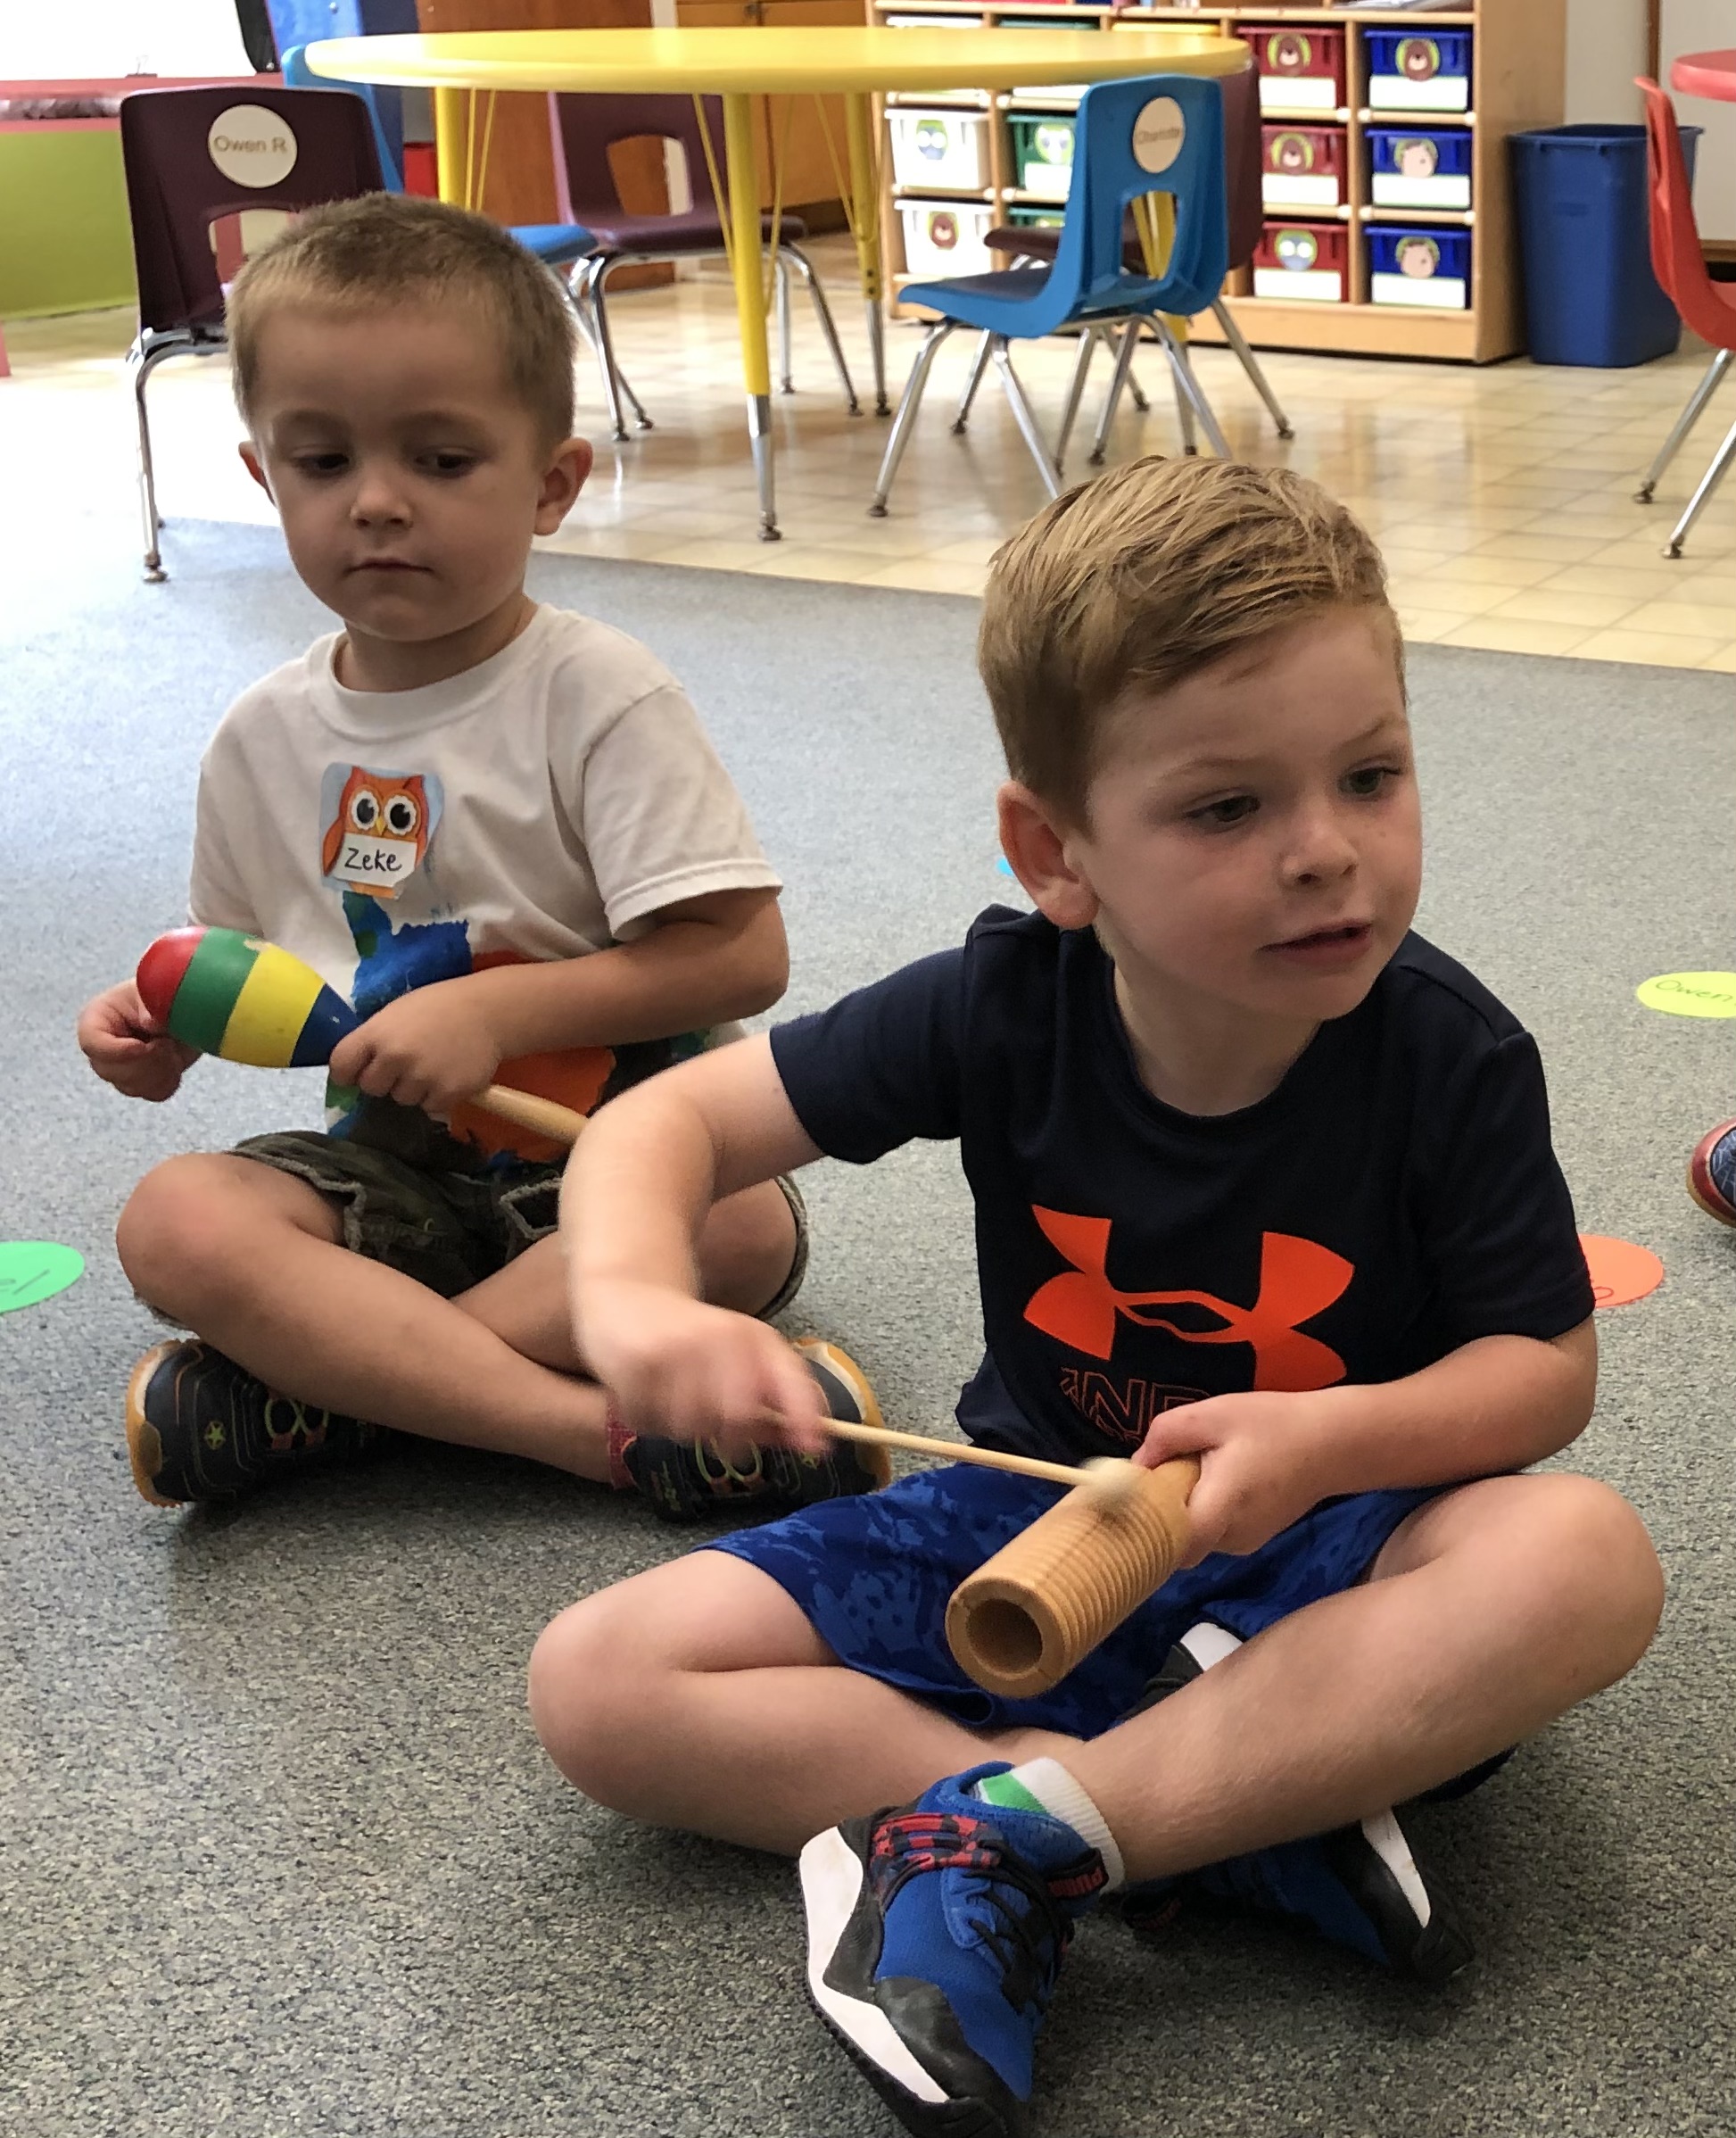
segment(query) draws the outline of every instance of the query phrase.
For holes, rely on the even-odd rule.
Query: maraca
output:
[[[311,967],[280,947],[228,928],[194,926],[174,930],[158,938],[144,954],[135,975],[141,999],[155,1024],[186,1045],[231,1061],[266,1068],[321,1065],[359,1021],[354,1011]],[[473,1104],[539,1134],[569,1146],[583,1126],[583,1115],[548,1099],[503,1085],[491,1085],[471,1096]]]

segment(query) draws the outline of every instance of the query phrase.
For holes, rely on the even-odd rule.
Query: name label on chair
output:
[[[1131,145],[1135,161],[1146,173],[1158,174],[1169,170],[1180,153],[1186,137],[1186,123],[1180,106],[1173,96],[1160,96],[1148,101],[1137,114],[1133,129]]]
[[[246,186],[260,188],[275,186],[286,178],[297,162],[298,145],[293,130],[279,113],[262,106],[243,104],[227,108],[213,121],[208,135],[208,152],[214,165],[228,180]]]

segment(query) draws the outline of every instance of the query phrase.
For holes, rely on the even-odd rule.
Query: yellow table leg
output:
[[[765,302],[753,104],[746,94],[730,93],[723,97],[731,237],[730,258],[735,288],[750,439],[758,485],[762,540],[777,540],[773,443],[770,422],[770,369],[766,335]]]
[[[874,377],[876,414],[884,417],[890,413],[886,389],[880,226],[880,203],[872,105],[867,94],[853,94],[845,100],[852,210],[850,220],[858,256],[859,273],[865,306]]]
[[[465,146],[467,92],[462,88],[436,87],[433,93],[436,147],[438,195],[442,202],[466,206]]]

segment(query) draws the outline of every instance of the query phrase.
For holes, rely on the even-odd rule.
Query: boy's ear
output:
[[[575,437],[567,439],[556,449],[543,475],[534,521],[535,533],[546,535],[557,531],[574,505],[591,468],[593,459],[592,448],[587,440]]]
[[[1002,784],[997,796],[997,822],[1003,849],[1012,871],[1039,909],[1057,927],[1071,930],[1088,926],[1095,921],[1100,906],[1094,890],[1081,871],[1072,849],[1072,835],[1051,807],[1021,783],[1009,780]]]
[[[269,497],[272,496],[269,481],[265,472],[253,443],[248,439],[238,445],[239,455],[252,477]]]

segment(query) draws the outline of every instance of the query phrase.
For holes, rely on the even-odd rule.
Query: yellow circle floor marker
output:
[[[1724,971],[1671,973],[1647,980],[1636,989],[1637,999],[1645,1007],[1665,1014],[1706,1019],[1736,1018],[1736,973]]]

